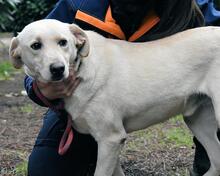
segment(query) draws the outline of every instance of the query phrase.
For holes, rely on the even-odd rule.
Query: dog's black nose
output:
[[[63,74],[65,70],[65,67],[63,63],[57,62],[59,63],[54,63],[50,65],[50,71],[52,75],[52,80],[56,80],[57,81],[62,79],[64,75]]]

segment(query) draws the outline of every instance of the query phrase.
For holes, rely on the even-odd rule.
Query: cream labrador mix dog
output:
[[[73,125],[79,132],[92,134],[98,144],[98,158],[95,176],[123,176],[124,174],[120,166],[118,156],[122,145],[126,138],[127,134],[133,131],[143,129],[151,125],[158,123],[183,112],[187,124],[206,149],[210,158],[211,166],[205,176],[220,176],[220,144],[216,136],[216,132],[220,123],[220,27],[208,27],[193,29],[157,41],[142,43],[131,43],[119,40],[107,39],[92,31],[85,31],[73,24],[67,24],[54,20],[41,20],[26,26],[21,33],[11,41],[10,54],[13,63],[16,68],[24,67],[26,73],[34,78],[44,82],[59,81],[68,78],[69,68],[73,64],[78,76],[83,79],[73,95],[65,100],[65,109],[72,115]],[[203,94],[211,98],[203,98],[199,101],[197,94]],[[204,109],[205,114],[199,113],[198,109]]]

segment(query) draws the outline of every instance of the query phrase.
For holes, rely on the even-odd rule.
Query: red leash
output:
[[[61,155],[64,155],[66,153],[70,146],[73,140],[73,136],[74,136],[72,128],[72,119],[70,115],[68,115],[68,120],[66,128],[63,134],[60,142],[59,147],[58,153]]]
[[[60,155],[64,155],[68,150],[73,140],[74,134],[72,128],[72,119],[70,115],[68,113],[68,119],[66,128],[62,136],[59,146],[58,152]],[[57,112],[64,109],[64,103],[61,103],[56,106],[52,105],[41,93],[37,86],[36,82],[34,80],[33,85],[33,87],[34,91],[39,99],[47,106],[56,112]]]

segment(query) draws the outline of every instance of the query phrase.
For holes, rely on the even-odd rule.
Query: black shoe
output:
[[[198,173],[198,175],[203,175],[208,171],[210,167],[210,163],[209,158],[206,152],[206,151],[199,141],[194,137],[194,140],[193,138],[195,145],[195,154],[194,158],[193,169],[194,173]]]

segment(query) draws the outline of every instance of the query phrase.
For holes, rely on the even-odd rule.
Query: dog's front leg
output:
[[[98,144],[98,153],[97,164],[95,174],[94,176],[112,176],[116,166],[120,149],[120,143],[105,141],[100,141]]]
[[[113,176],[125,176],[125,175],[122,168],[120,164],[120,159],[118,156],[118,160],[116,165],[115,170],[113,174]]]
[[[94,176],[112,176],[115,170],[119,155],[120,151],[120,149],[126,138],[126,134],[124,130],[121,131],[123,132],[117,132],[113,130],[112,132],[112,129],[110,133],[110,131],[104,131],[100,133],[105,134],[107,135],[103,138],[99,140],[97,140],[98,144],[98,155],[96,168]]]

